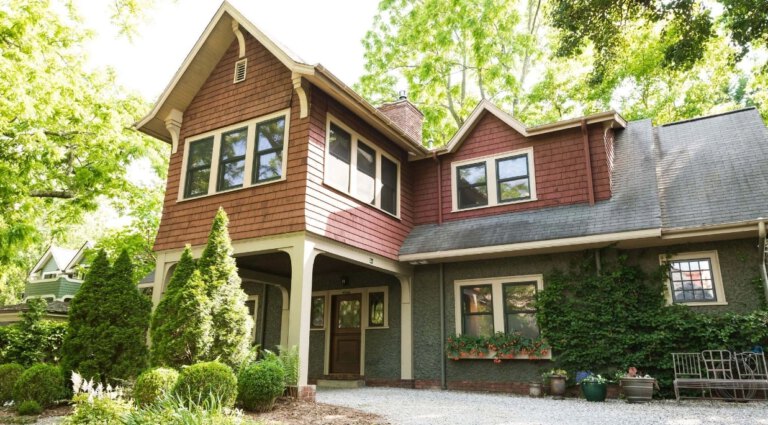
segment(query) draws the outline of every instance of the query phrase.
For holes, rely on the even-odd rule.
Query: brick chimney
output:
[[[394,102],[384,104],[377,108],[389,118],[407,134],[418,142],[422,142],[422,132],[423,116],[422,112],[409,101],[404,91],[401,91],[398,100]]]

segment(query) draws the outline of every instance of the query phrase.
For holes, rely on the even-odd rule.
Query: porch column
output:
[[[297,345],[299,353],[299,372],[298,387],[307,387],[308,376],[310,319],[312,288],[312,277],[313,265],[315,258],[318,253],[313,242],[303,240],[287,250],[291,260],[291,281],[289,307],[290,306],[288,325],[288,346]]]
[[[397,275],[401,285],[401,380],[413,380],[413,370],[412,366],[413,360],[413,350],[412,307],[411,301],[412,285],[412,276],[408,275]]]
[[[155,273],[152,294],[153,309],[158,305],[161,299],[162,293],[164,289],[166,278],[166,256],[165,252],[161,252],[157,254]]]

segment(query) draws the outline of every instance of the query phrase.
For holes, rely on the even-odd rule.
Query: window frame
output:
[[[257,117],[252,119],[185,138],[184,143],[180,186],[178,191],[177,202],[182,202],[254,187],[284,181],[287,177],[287,159],[290,131],[290,109],[284,109],[275,112]],[[285,121],[282,154],[282,166],[280,178],[271,179],[253,183],[254,163],[257,152],[256,132],[258,124],[282,117]],[[241,186],[218,191],[219,177],[221,166],[221,143],[222,135],[243,128],[247,128],[247,135],[243,182]],[[193,143],[213,137],[213,144],[208,189],[207,193],[194,196],[186,196],[188,179],[189,146]]]
[[[534,153],[533,147],[529,147],[512,151],[508,151],[503,153],[457,161],[451,163],[451,184],[452,212],[459,212],[499,206],[516,204],[537,201]],[[498,170],[498,162],[505,159],[510,159],[525,156],[527,160],[527,166],[530,197],[506,201],[500,201]],[[479,164],[485,162],[486,174],[486,182],[488,198],[486,205],[462,208],[459,206],[458,191],[458,169],[466,166]]]
[[[460,335],[464,332],[463,323],[463,314],[461,300],[461,292],[463,287],[470,286],[477,286],[490,285],[492,289],[494,332],[502,331],[506,332],[506,311],[504,303],[504,298],[503,287],[505,284],[526,283],[535,282],[537,293],[543,290],[543,275],[538,274],[536,275],[524,275],[484,278],[467,279],[454,281],[454,292],[455,334]]]
[[[400,220],[401,206],[402,167],[400,161],[373,142],[365,138],[331,114],[327,113],[326,124],[323,183],[327,186],[345,194],[365,205],[371,206],[384,213]],[[332,124],[342,130],[350,134],[350,155],[348,189],[334,183],[328,179],[327,167],[330,157],[330,130]],[[368,203],[361,195],[357,194],[357,173],[359,172],[357,163],[358,149],[358,141],[375,152],[375,176],[374,199],[373,203]],[[395,212],[387,211],[381,207],[382,169],[382,156],[396,165]]]
[[[503,310],[504,328],[504,332],[508,334],[510,330],[508,320],[510,314],[533,314],[535,319],[537,311],[536,309],[530,310],[511,310],[507,308],[506,297],[505,297],[506,293],[505,288],[512,286],[527,286],[533,283],[534,285],[534,298],[538,295],[539,291],[538,282],[531,280],[530,281],[506,282],[501,284],[502,297],[505,299],[502,300],[504,311]],[[538,333],[540,336],[540,328],[537,321],[536,323],[539,330]]]
[[[460,327],[462,335],[464,333],[466,326],[466,319],[470,316],[490,316],[493,328],[490,336],[496,333],[497,327],[495,318],[496,312],[496,299],[493,288],[493,285],[489,283],[479,283],[481,284],[468,285],[466,284],[461,286],[459,292],[459,300],[461,319]],[[463,300],[463,288],[490,288],[490,291],[492,299],[491,310],[490,312],[477,312],[473,313],[465,310]]]
[[[664,282],[666,287],[665,296],[667,305],[681,305],[694,307],[709,306],[719,306],[728,305],[724,288],[718,253],[716,249],[711,251],[686,252],[675,254],[661,254],[659,257],[660,263],[666,270]],[[674,261],[685,261],[687,260],[709,260],[712,267],[711,271],[713,283],[713,288],[715,292],[715,301],[708,301],[675,302],[672,289],[672,282],[670,274],[670,263]]]
[[[326,314],[328,306],[328,299],[327,301],[328,296],[324,293],[316,293],[318,292],[312,294],[311,298],[310,309],[310,330],[325,330],[327,325],[327,319]],[[323,301],[323,326],[319,327],[314,326],[312,322],[312,314],[314,306],[314,300],[320,297]]]
[[[234,156],[228,159],[223,159],[223,154],[224,144],[220,142],[219,147],[219,158],[217,166],[217,170],[216,193],[242,188],[245,182],[245,167],[246,169],[245,161],[248,150],[248,127],[244,126],[233,130],[222,132],[220,136],[222,139],[225,134],[238,133],[245,129],[245,137],[246,141],[245,154]],[[227,164],[234,163],[243,161],[243,181],[238,185],[222,189],[224,166]]]

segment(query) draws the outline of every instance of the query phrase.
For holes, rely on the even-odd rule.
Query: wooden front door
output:
[[[331,336],[329,373],[360,375],[361,339],[361,320],[362,300],[361,293],[354,294],[334,295],[332,301]]]

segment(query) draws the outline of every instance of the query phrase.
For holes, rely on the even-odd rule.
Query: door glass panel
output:
[[[384,293],[382,292],[369,293],[369,327],[379,327],[384,326]]]
[[[360,300],[340,300],[338,308],[338,328],[360,328],[360,320],[361,304]]]

